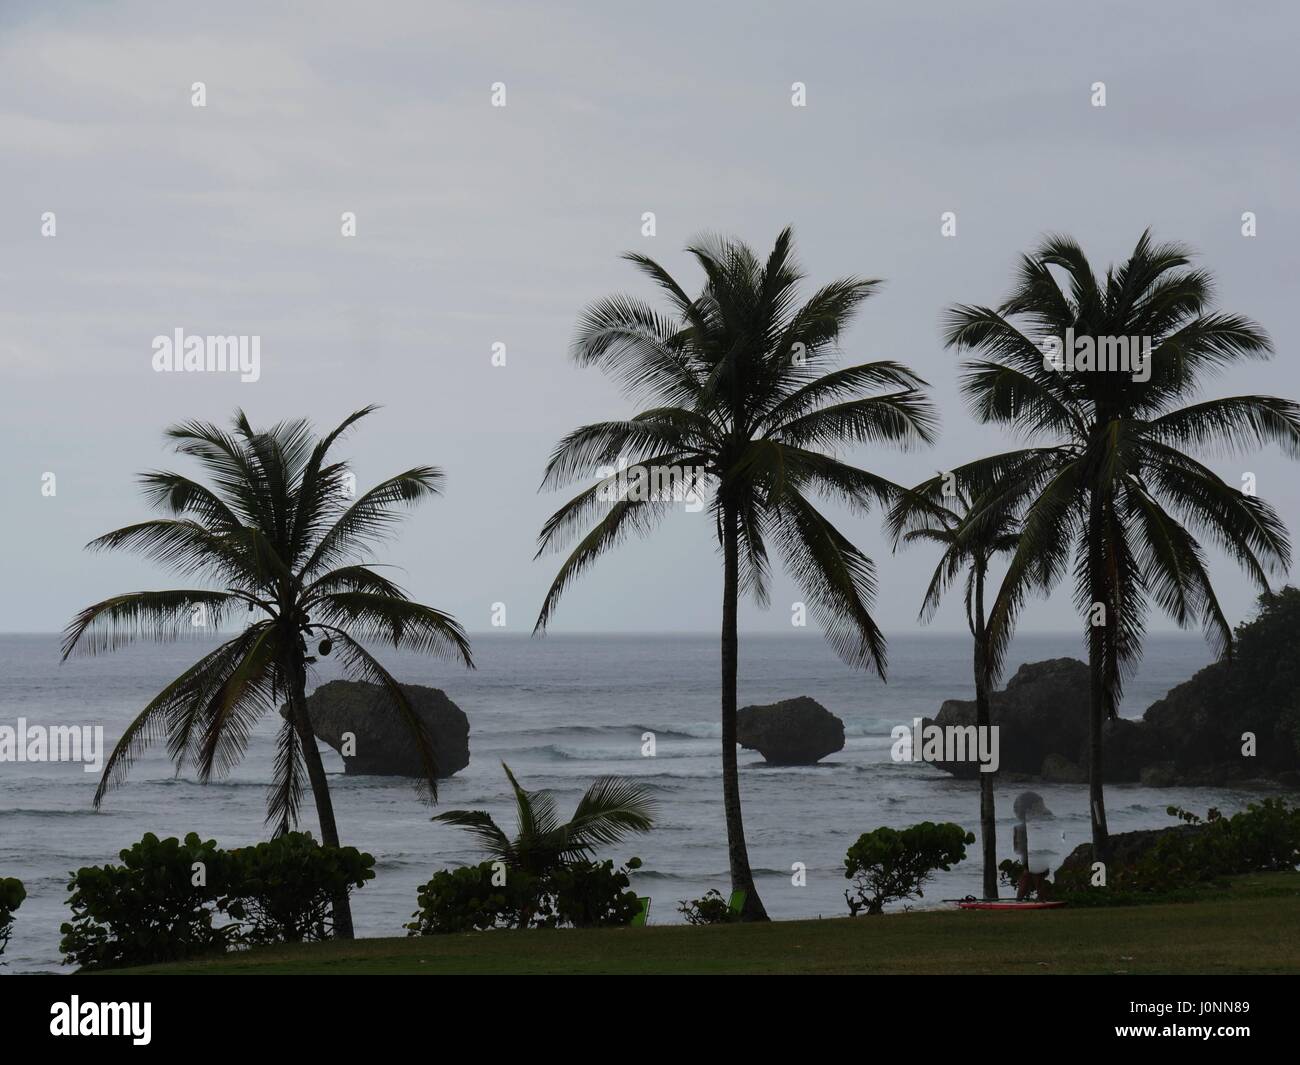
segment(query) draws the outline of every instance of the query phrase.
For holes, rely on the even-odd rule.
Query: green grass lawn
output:
[[[790,973],[1300,973],[1300,873],[1273,873],[1235,878],[1231,889],[1210,892],[1198,902],[1016,913],[944,911],[708,927],[654,926],[642,929],[551,930],[363,940],[266,948],[209,960],[137,968],[120,972],[195,974],[323,974]]]

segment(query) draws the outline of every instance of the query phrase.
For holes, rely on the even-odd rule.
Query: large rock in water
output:
[[[1048,783],[1073,784],[1087,781],[1090,676],[1087,664],[1070,657],[1023,664],[1003,689],[990,694],[990,722],[999,728],[999,773],[1009,776],[1037,777]],[[1174,782],[1169,770],[1171,755],[1170,737],[1165,730],[1150,727],[1144,722],[1116,719],[1103,725],[1103,761],[1105,782],[1144,782],[1158,787]],[[975,724],[975,701],[946,700],[935,719],[924,719],[924,724],[969,726]],[[936,766],[960,778],[977,778],[978,764],[971,762],[934,762]]]
[[[998,727],[999,774],[1044,775],[1055,782],[1076,778],[1087,748],[1089,677],[1087,665],[1075,659],[1061,658],[1022,665],[1003,690],[990,693],[990,722]],[[942,726],[972,726],[977,722],[975,701],[946,700],[935,719],[924,719],[923,726],[934,724]],[[933,762],[952,775],[974,779],[980,775],[977,762]]]
[[[1268,778],[1292,787],[1300,786],[1300,590],[1288,586],[1277,593],[1261,595],[1257,617],[1237,628],[1234,655],[1208,665],[1146,709],[1141,727],[1162,740],[1165,778],[1184,784],[1225,784],[1253,778]]]
[[[343,757],[347,775],[391,775],[421,777],[425,774],[409,728],[377,685],[336,679],[320,686],[306,699],[314,734],[341,754],[345,732],[355,736],[355,754]],[[439,689],[417,685],[400,686],[429,733],[440,778],[450,776],[469,764],[469,724],[466,715]],[[281,714],[287,717],[287,707],[282,707]]]
[[[768,763],[779,765],[809,765],[844,748],[844,726],[842,720],[810,697],[800,696],[771,704],[747,706],[737,712],[737,737],[741,747],[758,751]]]
[[[1290,787],[1300,787],[1300,590],[1289,587],[1261,596],[1258,616],[1237,629],[1234,656],[1211,663],[1151,705],[1140,720],[1123,719],[1105,723],[1103,735],[1104,780],[1108,782],[1139,782],[1148,787],[1222,785],[1265,778]],[[1082,662],[1067,658],[1023,665],[1003,690],[990,695],[991,723],[1000,726],[1000,774],[1040,777],[1053,783],[1071,783],[1086,779],[1089,684],[1088,668]],[[948,700],[931,723],[971,726],[975,719],[975,702]],[[974,777],[978,768],[972,763],[935,763],[955,776]]]

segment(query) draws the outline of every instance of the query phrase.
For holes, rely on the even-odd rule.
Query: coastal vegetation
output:
[[[1154,936],[1183,934],[1188,899],[1204,916],[1227,904],[1300,931],[1300,809],[1270,798],[1230,816],[1170,810],[1182,826],[1113,848],[1103,802],[1104,752],[1153,607],[1205,633],[1219,660],[1199,676],[1231,709],[1172,728],[1163,709],[1148,730],[1177,766],[1257,738],[1265,721],[1263,767],[1280,780],[1300,769],[1295,633],[1300,630],[1300,591],[1268,587],[1290,565],[1290,535],[1252,483],[1229,484],[1194,455],[1275,446],[1300,458],[1300,404],[1264,394],[1199,399],[1207,375],[1272,353],[1268,335],[1250,319],[1212,307],[1213,280],[1184,247],[1142,236],[1127,260],[1099,275],[1072,238],[1051,236],[1023,258],[1010,295],[996,307],[956,304],[946,314],[945,343],[964,356],[960,382],[976,418],[1023,438],[1024,447],[963,462],[910,488],[841,459],[844,449],[933,445],[939,424],[922,378],[894,360],[838,366],[840,337],[881,282],[848,276],[804,295],[789,228],[764,258],[738,239],[703,238],[686,249],[705,277],[694,297],[654,259],[626,256],[661,291],[666,309],[620,294],[587,308],[571,347],[575,362],[612,375],[639,411],[572,430],[553,448],[541,488],[586,485],[543,524],[536,554],[567,553],[542,602],[534,632],[545,632],[567,587],[630,534],[649,535],[674,507],[695,501],[707,512],[722,560],[720,664],[721,777],[731,899],[715,888],[678,906],[689,926],[766,923],[745,840],[737,753],[738,609],[743,596],[766,606],[777,553],[831,646],[849,666],[887,675],[886,639],[873,618],[876,566],[826,512],[827,502],[860,517],[881,507],[894,548],[929,542],[942,552],[920,603],[924,622],[959,580],[970,630],[977,730],[993,725],[992,696],[1022,610],[1070,575],[1088,652],[1087,755],[1091,840],[1058,871],[1056,893],[1081,911],[1036,918],[1011,954],[983,933],[1007,928],[998,915],[930,914],[879,922],[789,922],[785,929],[600,929],[644,923],[648,902],[631,889],[638,858],[619,866],[597,854],[653,827],[656,804],[643,784],[608,776],[593,783],[564,822],[551,792],[526,790],[505,765],[519,823],[511,836],[484,810],[448,810],[432,819],[473,833],[488,860],[435,873],[419,890],[408,935],[454,946],[337,945],[307,953],[258,947],[353,937],[350,894],[375,876],[372,856],[342,845],[306,692],[313,665],[331,655],[378,696],[372,713],[392,716],[427,798],[436,800],[439,766],[425,717],[367,646],[373,641],[473,668],[469,638],[452,615],[413,601],[370,560],[407,508],[441,493],[442,471],[417,465],[361,493],[334,446],[374,408],[363,407],[322,437],[303,419],[257,429],[238,411],[231,430],[195,420],[166,430],[176,452],[200,465],[205,481],[166,469],[141,475],[145,499],[164,515],[99,536],[90,548],[134,550],[195,582],[195,588],[123,593],[83,609],[64,632],[62,654],[109,652],[133,640],[220,634],[222,642],[151,699],[110,752],[93,800],[97,809],[147,745],[163,739],[174,763],[207,783],[239,762],[261,717],[278,708],[282,717],[267,807],[271,841],[228,852],[192,833],[181,840],[146,835],[112,864],[73,872],[62,948],[66,962],[89,969],[178,961],[201,971],[373,971],[529,971],[768,971],[811,963],[819,971],[982,971],[1021,965],[1026,945],[1070,958],[1066,971],[1104,971],[1146,949],[1150,966],[1176,970]],[[933,874],[963,861],[975,837],[959,825],[926,823],[863,833],[845,855],[849,913],[883,914],[890,904],[920,897]],[[1211,583],[1206,543],[1227,554],[1261,590],[1261,616],[1233,631]],[[1015,861],[997,862],[993,773],[979,773],[983,895],[997,897],[997,872],[1017,877]],[[1196,948],[1207,965],[1248,967],[1248,953],[1206,929],[1200,916]],[[0,880],[0,952],[25,894],[18,880]],[[323,843],[297,831],[304,785],[310,786]],[[1135,356],[1112,366],[1093,357],[1118,339],[1139,341]],[[1143,915],[1106,918],[1095,910],[1141,902]],[[1270,938],[1253,957],[1286,969]],[[939,947],[940,932],[962,931],[963,948]]]
[[[836,918],[692,927],[688,925],[495,933],[409,938],[368,939],[265,948],[181,964],[120,970],[124,974],[709,974],[816,973],[1033,975],[1080,973],[1117,974],[1298,973],[1300,964],[1294,945],[1300,935],[1300,872],[1281,872],[1232,878],[1228,887],[1204,886],[1186,901],[1102,910],[1070,907],[1028,914],[947,910],[888,914],[879,920]]]
[[[2,955],[12,935],[12,929],[15,919],[15,913],[27,895],[22,882],[15,877],[0,878],[0,955]]]
[[[68,885],[71,920],[61,925],[64,962],[90,969],[178,960],[258,944],[316,941],[331,937],[337,912],[336,900],[374,877],[374,857],[351,848],[320,846],[309,834],[293,832],[252,847],[225,850],[191,832],[182,840],[146,833],[140,841],[120,852],[121,864],[84,867],[71,874]]]
[[[771,568],[769,542],[779,551],[831,646],[850,665],[886,673],[886,640],[871,615],[876,582],[874,565],[819,507],[819,496],[861,513],[895,501],[902,489],[891,480],[835,458],[835,449],[857,444],[905,447],[933,443],[938,422],[921,378],[899,362],[877,361],[833,369],[840,336],[880,281],[853,277],[830,282],[801,303],[797,292],[804,276],[793,258],[793,234],[787,227],[764,260],[738,239],[706,238],[687,248],[706,280],[694,298],[658,262],[639,254],[625,256],[659,287],[669,305],[665,313],[629,295],[610,296],[585,310],[571,352],[579,366],[597,367],[614,377],[634,400],[650,404],[632,417],[588,424],[567,434],[550,456],[541,486],[555,490],[592,474],[599,479],[555,511],[540,533],[538,555],[563,549],[576,540],[545,597],[535,629],[545,630],[567,585],[631,532],[647,536],[673,505],[674,493],[628,493],[622,485],[652,481],[659,468],[695,470],[687,491],[702,493],[701,476],[713,483],[708,507],[723,559],[721,666],[722,778],[731,888],[744,893],[743,920],[765,920],[767,915],[755,885],[744,832],[737,759],[738,602],[743,593],[766,606]]]
[[[521,786],[507,765],[502,763],[516,802],[517,828],[513,838],[503,831],[488,813],[481,811],[454,810],[435,815],[433,820],[469,831],[493,860],[532,875],[544,876],[572,861],[585,859],[598,847],[615,845],[631,834],[647,832],[652,829],[656,803],[648,789],[641,783],[616,777],[601,777],[583,793],[569,821],[560,822],[554,794],[546,790],[528,791]]]
[[[278,837],[296,826],[306,772],[325,846],[340,845],[329,786],[306,706],[307,667],[336,648],[345,673],[378,686],[384,700],[373,712],[393,714],[405,724],[410,743],[420,758],[427,795],[436,797],[438,770],[428,731],[397,681],[364,645],[372,640],[473,665],[468,637],[451,615],[410,600],[402,589],[367,563],[369,549],[397,523],[401,509],[440,494],[443,472],[434,466],[413,466],[358,495],[349,465],[330,456],[336,442],[375,408],[366,406],[319,439],[307,420],[286,421],[259,431],[238,411],[231,433],[207,422],[180,423],[165,433],[178,454],[197,460],[210,479],[209,486],[173,470],[144,473],[139,479],[148,502],[168,515],[118,529],[91,541],[92,550],[132,549],[186,577],[201,576],[220,587],[125,593],[92,605],[77,615],[64,634],[63,655],[111,651],[137,638],[175,639],[187,633],[220,632],[224,622],[238,622],[242,628],[161,691],[128,727],[107,759],[93,802],[98,809],[110,787],[123,781],[134,759],[153,741],[164,736],[178,771],[191,764],[202,783],[226,773],[242,758],[254,724],[284,699],[289,709],[280,731],[267,817]],[[347,939],[354,931],[345,891],[334,900],[334,933]]]
[[[1043,443],[974,461],[952,471],[959,484],[969,484],[996,512],[1008,508],[1021,512],[1022,531],[989,617],[989,650],[996,668],[1009,648],[1014,619],[1032,594],[1050,592],[1071,569],[1088,649],[1090,689],[1088,778],[1094,860],[1107,861],[1109,850],[1103,783],[1103,726],[1116,718],[1123,685],[1140,657],[1147,614],[1154,604],[1185,628],[1199,623],[1218,654],[1231,655],[1233,633],[1212,585],[1201,538],[1208,538],[1266,592],[1269,575],[1284,575],[1290,564],[1290,539],[1278,513],[1247,484],[1231,485],[1192,456],[1201,451],[1237,451],[1277,444],[1291,457],[1300,457],[1300,404],[1267,395],[1244,395],[1194,401],[1207,376],[1271,354],[1271,340],[1261,327],[1244,316],[1213,309],[1213,277],[1191,264],[1191,252],[1181,244],[1156,242],[1144,231],[1128,259],[1099,276],[1076,240],[1053,235],[1023,258],[1010,295],[999,306],[954,305],[947,314],[947,345],[972,355],[963,368],[962,386],[978,418]],[[1125,338],[1141,338],[1141,358],[1121,365],[1095,358],[1076,364],[1074,351],[1103,353]]]
[[[868,916],[882,914],[886,904],[924,896],[923,887],[938,870],[946,871],[966,858],[966,846],[975,842],[975,836],[954,823],[937,823],[927,821],[901,830],[885,827],[863,834],[847,851],[844,876],[853,882],[853,894],[844,892],[852,916],[864,911]]]
[[[433,935],[495,929],[588,928],[631,924],[643,905],[631,885],[630,874],[641,866],[640,859],[633,857],[619,868],[610,859],[600,862],[576,858],[543,874],[524,873],[499,861],[439,871],[418,890],[417,909],[406,927],[409,935]]]
[[[560,821],[553,793],[524,789],[506,764],[502,765],[516,800],[517,830],[512,838],[485,811],[453,810],[438,815],[432,819],[467,830],[476,838],[490,859],[476,866],[441,871],[419,889],[418,909],[407,927],[411,934],[434,934],[474,929],[572,926],[583,927],[629,923],[640,909],[636,893],[630,890],[630,872],[641,866],[635,856],[619,869],[611,861],[597,862],[590,859],[596,848],[616,845],[629,835],[652,829],[656,802],[643,784],[614,777],[599,778],[584,792],[569,821]]]
[[[984,497],[974,500],[950,478],[941,474],[916,486],[890,509],[886,526],[896,546],[930,542],[943,550],[924,595],[919,619],[926,622],[933,617],[946,590],[966,572],[964,611],[973,640],[973,668],[976,702],[976,727],[983,732],[991,727],[990,694],[997,680],[997,665],[990,649],[986,596],[991,564],[1000,556],[1014,552],[1019,542],[1019,522],[1012,509],[995,505]],[[998,896],[994,773],[981,771],[979,777],[983,897],[990,900]]]
[[[707,890],[703,896],[689,900],[680,900],[677,909],[689,925],[704,925],[726,923],[736,920],[737,915],[733,913],[728,901],[716,888]]]
[[[1098,884],[1089,862],[1090,848],[1080,848],[1080,853],[1070,856],[1056,874],[1056,896],[1074,905],[1119,905],[1157,900],[1242,873],[1295,870],[1300,864],[1300,809],[1281,798],[1266,798],[1228,817],[1211,807],[1204,817],[1173,806],[1166,813],[1182,822],[1178,828],[1145,835],[1152,837],[1147,846],[1125,857],[1115,856],[1109,866],[1104,884]]]

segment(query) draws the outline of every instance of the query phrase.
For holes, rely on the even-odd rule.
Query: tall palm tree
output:
[[[168,515],[118,529],[90,542],[90,549],[133,549],[185,576],[199,575],[221,589],[142,591],[115,596],[81,611],[64,633],[63,656],[112,650],[142,636],[165,641],[193,631],[197,620],[210,632],[238,619],[241,631],[204,656],[154,698],[126,730],[107,760],[93,803],[98,809],[110,787],[123,782],[135,757],[162,734],[179,771],[190,762],[202,783],[229,770],[241,758],[257,719],[286,699],[289,709],[280,732],[267,818],[279,836],[297,824],[305,765],[325,845],[338,846],[339,837],[326,776],[309,718],[305,690],[308,667],[316,661],[306,641],[319,639],[318,654],[327,655],[335,645],[348,675],[378,685],[389,711],[402,718],[423,761],[427,794],[436,798],[437,767],[428,731],[391,674],[362,645],[371,639],[473,664],[468,639],[454,617],[417,603],[367,563],[370,547],[394,527],[401,507],[439,494],[442,472],[433,466],[414,467],[355,497],[348,463],[329,459],[330,449],[344,432],[375,408],[366,406],[319,440],[306,420],[282,422],[266,430],[254,430],[242,411],[235,413],[233,434],[203,421],[177,424],[166,431],[177,453],[196,459],[210,478],[210,487],[177,472],[153,470],[139,478],[148,502]],[[339,938],[352,938],[352,923],[347,894],[334,900],[334,927]]]
[[[486,812],[461,810],[443,812],[432,819],[471,831],[491,858],[503,861],[507,866],[541,877],[571,861],[586,858],[598,846],[612,846],[630,834],[651,830],[656,803],[647,788],[638,782],[615,777],[600,778],[586,790],[569,821],[560,823],[553,792],[524,790],[505,762],[501,763],[516,798],[517,832],[513,839]]]
[[[1001,493],[987,492],[988,499],[972,499],[969,490],[942,474],[914,487],[907,496],[900,497],[890,511],[886,524],[896,546],[924,542],[938,545],[943,551],[926,590],[919,616],[924,623],[932,619],[946,590],[966,571],[964,609],[973,640],[973,668],[976,696],[976,724],[983,734],[991,725],[990,694],[997,675],[988,640],[986,595],[989,567],[997,556],[1013,553],[1019,541],[1019,523],[1013,510],[1001,505]],[[979,772],[983,897],[993,899],[998,897],[998,871],[993,773]]]
[[[1148,608],[1152,601],[1183,627],[1199,622],[1218,653],[1230,654],[1233,634],[1212,587],[1199,535],[1226,551],[1263,590],[1271,573],[1285,572],[1291,555],[1287,531],[1271,505],[1224,481],[1191,454],[1202,449],[1245,449],[1275,443],[1300,458],[1300,405],[1277,397],[1249,395],[1193,401],[1208,374],[1272,352],[1265,330],[1245,317],[1212,309],[1213,279],[1207,271],[1190,267],[1191,252],[1181,244],[1156,244],[1145,231],[1128,259],[1099,278],[1074,239],[1053,235],[1023,258],[1010,296],[998,308],[958,305],[948,310],[947,343],[979,355],[965,366],[963,386],[980,420],[1002,424],[1044,444],[971,463],[960,472],[1026,502],[1022,538],[989,619],[991,653],[997,662],[1010,635],[1010,622],[1032,589],[1053,587],[1073,560],[1077,606],[1087,619],[1090,684],[1089,778],[1094,860],[1107,861],[1109,846],[1102,782],[1103,723],[1115,717],[1124,679],[1139,658]],[[1071,370],[1061,363],[1067,331],[1099,352],[1119,337],[1145,338],[1149,353],[1144,367]]]
[[[745,892],[744,920],[767,919],[751,873],[742,820],[736,745],[738,597],[744,591],[766,605],[770,570],[767,541],[774,539],[833,648],[851,665],[885,671],[885,641],[869,612],[875,587],[874,566],[818,509],[812,496],[824,496],[863,510],[892,499],[901,489],[890,481],[840,461],[828,449],[861,442],[903,445],[932,441],[935,420],[920,378],[899,363],[883,361],[826,371],[843,329],[880,282],[853,277],[831,282],[800,304],[797,290],[803,276],[792,258],[792,231],[785,229],[764,262],[740,240],[705,237],[687,248],[706,276],[703,289],[694,299],[659,263],[637,253],[625,256],[662,289],[670,308],[666,314],[631,296],[617,295],[591,305],[582,318],[571,352],[578,365],[599,367],[617,377],[633,400],[649,399],[651,405],[634,416],[587,425],[568,434],[552,452],[542,487],[558,488],[620,459],[631,459],[622,475],[605,476],[566,503],[545,523],[539,538],[539,556],[579,537],[546,595],[535,630],[544,630],[568,584],[631,530],[646,535],[673,505],[671,496],[628,493],[622,485],[675,467],[695,471],[690,487],[698,490],[700,477],[716,488],[708,504],[723,557],[721,664],[723,789],[732,887]]]

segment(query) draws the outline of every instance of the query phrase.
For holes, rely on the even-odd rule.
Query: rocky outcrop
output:
[[[1083,663],[1069,657],[1022,665],[1003,690],[990,694],[990,721],[997,726],[1001,775],[1040,776],[1049,757],[1057,758],[1047,766],[1054,773],[1074,773],[1086,752],[1088,717],[1088,669]],[[977,721],[975,701],[946,700],[935,719],[925,719],[922,725],[971,726]],[[980,774],[977,762],[933,762],[955,776],[974,779]]]
[[[1135,867],[1163,837],[1170,835],[1194,835],[1204,830],[1204,825],[1184,824],[1161,829],[1136,831],[1109,835],[1111,854],[1109,865],[1110,870]],[[1092,860],[1092,845],[1090,841],[1078,845],[1065,859],[1055,874],[1055,879],[1059,881],[1063,874],[1087,875],[1091,872]]]
[[[1045,757],[1042,764],[1040,774],[1043,781],[1048,783],[1069,784],[1085,783],[1087,779],[1087,772],[1086,768],[1075,763],[1058,754],[1052,753]]]
[[[842,720],[810,697],[802,696],[770,704],[747,706],[737,712],[737,737],[741,747],[758,751],[768,763],[779,765],[809,765],[844,748],[844,726]]]
[[[1232,656],[1212,663],[1150,705],[1140,722],[1126,722],[1108,739],[1105,756],[1123,775],[1118,779],[1137,779],[1150,786],[1185,785],[1222,785],[1254,779],[1268,779],[1285,786],[1300,787],[1300,590],[1289,587],[1260,596],[1257,616],[1236,629]]]
[[[1300,787],[1300,591],[1289,588],[1261,599],[1260,616],[1237,630],[1236,656],[1210,664],[1150,706],[1141,720],[1121,719],[1104,724],[1104,781],[1139,783],[1151,787],[1222,785],[1266,778],[1285,786]],[[1088,759],[1089,676],[1085,663],[1067,658],[1022,665],[1003,690],[990,694],[990,721],[999,727],[1000,773],[1007,778],[1035,778],[1062,784],[1086,782]],[[926,725],[974,725],[974,701],[948,700]],[[973,762],[935,763],[958,777],[975,778],[979,768]]]
[[[420,777],[425,774],[408,724],[391,705],[377,685],[336,679],[320,686],[306,700],[315,736],[343,755],[347,775],[391,775]],[[469,724],[466,715],[439,689],[416,685],[400,686],[429,733],[439,777],[448,777],[469,764]],[[345,750],[345,738],[349,733],[353,739]],[[287,717],[287,707],[282,707],[281,714]]]

